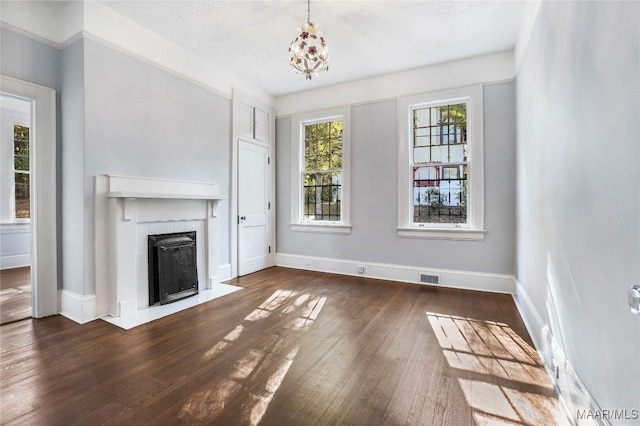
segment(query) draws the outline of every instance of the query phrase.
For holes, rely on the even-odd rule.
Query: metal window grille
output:
[[[321,184],[319,185],[304,185],[304,210],[303,215],[304,220],[336,221],[340,221],[341,201],[340,197],[341,193],[341,184]]]
[[[468,184],[467,131],[467,103],[459,103],[418,108],[413,109],[413,124],[412,129],[413,147],[412,154],[413,176],[413,223],[466,223],[468,214],[467,192]]]

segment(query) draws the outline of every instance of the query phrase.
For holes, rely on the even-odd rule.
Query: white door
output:
[[[242,276],[266,268],[270,266],[269,227],[269,150],[266,146],[246,141],[239,140],[238,145],[238,275]]]

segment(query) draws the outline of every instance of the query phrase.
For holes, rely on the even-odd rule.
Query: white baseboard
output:
[[[68,290],[63,289],[59,292],[60,302],[60,314],[78,323],[82,324],[97,319],[96,311],[96,294],[84,296]],[[231,264],[224,264],[219,267],[218,275],[212,278],[213,283],[216,284],[231,278]],[[123,314],[131,314],[136,312],[135,305],[131,305],[125,303],[119,308],[125,311]]]
[[[503,274],[494,274],[440,269],[376,263],[296,255],[284,253],[276,253],[276,265],[286,267],[347,275],[367,277],[387,280],[421,284],[443,287],[512,294],[514,290],[514,276]],[[437,275],[439,279],[437,284],[428,284],[420,281],[420,274]],[[364,267],[364,273],[358,273],[358,267]]]
[[[569,419],[577,426],[606,426],[610,424],[580,378],[573,369],[563,350],[550,332],[549,328],[536,308],[521,283],[516,278],[513,298],[520,315],[549,376],[554,386],[561,405]]]
[[[31,262],[31,254],[24,254],[20,255],[6,256],[0,257],[0,269],[9,269],[21,267],[30,266]]]
[[[64,289],[60,291],[60,314],[78,323],[83,324],[97,319],[96,314],[96,298],[95,294],[84,296],[68,290]]]
[[[513,299],[528,332],[536,348],[542,348],[542,330],[545,325],[545,323],[521,284],[515,279],[515,290],[513,294]]]
[[[226,264],[220,265],[218,270],[218,274],[215,278],[215,283],[219,283],[228,280],[232,278],[232,272],[231,265],[232,264],[228,263]]]

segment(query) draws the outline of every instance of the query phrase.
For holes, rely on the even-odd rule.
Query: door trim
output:
[[[38,85],[0,74],[0,92],[31,101],[31,127],[34,131],[31,147],[31,193],[31,256],[32,316],[36,318],[57,314],[59,310],[58,283],[57,220],[56,165],[56,93],[54,89]]]
[[[275,194],[275,170],[276,166],[275,151],[275,109],[271,106],[256,100],[250,96],[234,89],[232,103],[232,147],[231,172],[230,217],[230,245],[229,257],[232,278],[238,276],[238,198],[238,145],[240,140],[267,146],[269,150],[270,163],[269,168],[269,190],[268,199],[270,203],[269,216],[269,226],[268,237],[271,248],[269,259],[269,266],[275,266],[276,241],[275,226],[276,215]],[[268,143],[245,137],[240,137],[237,130],[240,124],[236,121],[238,117],[237,110],[240,102],[269,112],[269,139]]]

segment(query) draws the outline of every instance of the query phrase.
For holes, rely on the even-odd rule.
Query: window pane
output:
[[[459,171],[458,167],[443,167],[443,178],[446,179],[457,179],[458,177],[458,171]]]
[[[305,170],[316,170],[318,167],[318,163],[317,156],[313,155],[314,156],[309,156],[305,157]]]
[[[18,125],[14,125],[14,171],[15,215],[16,218],[30,218],[30,177],[29,172],[30,168],[29,159],[29,127]]]
[[[431,161],[433,162],[444,163],[448,161],[448,151],[446,146],[433,146],[432,149],[431,154],[432,158]]]
[[[30,176],[28,173],[14,172],[15,186],[15,218],[30,218]]]
[[[457,144],[455,145],[451,145],[449,148],[449,156],[450,154],[449,161],[452,162],[462,162],[466,161],[465,149],[465,145],[461,144]]]
[[[415,109],[414,112],[414,127],[424,127],[429,126],[430,122],[429,121],[429,116],[430,108],[425,108],[421,109]]]
[[[467,223],[467,185],[466,166],[461,165],[457,167],[414,167],[413,192],[413,223]]]
[[[440,126],[434,126],[430,128],[431,132],[431,140],[430,144],[433,145],[439,145],[440,143]]]
[[[334,121],[330,123],[329,123],[331,127],[331,132],[330,137],[335,140],[339,140],[341,144],[342,139],[343,123],[340,121]]]
[[[25,126],[14,125],[14,170],[29,171],[29,128]]]
[[[466,123],[466,103],[461,103],[459,104],[453,104],[440,107],[440,123]]]
[[[338,170],[342,168],[342,122],[337,121],[335,122],[319,123],[305,126],[305,170],[309,171]]]
[[[304,173],[303,203],[303,220],[314,221],[320,220],[329,221],[339,221],[341,217],[340,212],[341,186],[341,173],[319,172],[315,173]]]
[[[339,138],[331,140],[331,151],[329,157],[329,170],[342,170],[342,149],[341,128],[340,131],[335,131]],[[332,131],[335,130],[335,126],[332,126]]]
[[[330,169],[333,170],[341,170],[342,168],[342,152],[332,153],[330,160]]]
[[[414,148],[413,162],[416,163],[425,163],[430,162],[430,148],[428,147],[418,147]]]

